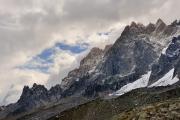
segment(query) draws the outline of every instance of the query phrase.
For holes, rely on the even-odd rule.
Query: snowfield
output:
[[[122,87],[122,88],[115,92],[111,94],[108,95],[111,96],[120,96],[130,91],[138,88],[149,87],[165,86],[172,85],[178,82],[179,80],[179,79],[176,75],[173,79],[174,69],[175,68],[173,68],[160,79],[158,80],[154,83],[149,86],[148,85],[149,80],[151,73],[151,72],[150,70],[147,74],[143,75],[142,76],[141,78],[137,80],[132,83],[130,83]]]
[[[177,78],[177,76],[173,78],[174,70],[175,69],[172,69],[160,79],[156,82],[149,86],[150,87],[163,86],[171,85],[174,84],[180,80]]]
[[[119,96],[124,94],[134,89],[145,87],[149,84],[148,83],[151,72],[149,71],[148,73],[144,75],[139,79],[132,83],[130,83],[124,86],[119,90],[112,94],[112,95]]]

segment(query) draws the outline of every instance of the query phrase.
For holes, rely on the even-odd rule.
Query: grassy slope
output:
[[[180,87],[178,86],[174,87],[174,86],[170,87],[166,87],[152,88],[147,90],[146,88],[138,89],[128,93],[115,99],[109,100],[102,100],[98,99],[90,102],[73,108],[69,110],[63,112],[49,119],[50,120],[109,120],[113,118],[115,116],[125,111],[131,110],[131,109],[140,107],[141,106],[158,102],[163,101],[174,98],[179,98],[180,96]]]
[[[128,111],[122,113],[113,117],[111,120],[180,120],[180,98],[178,99],[174,99],[166,101],[160,102],[153,104],[148,105],[146,106],[138,107]]]

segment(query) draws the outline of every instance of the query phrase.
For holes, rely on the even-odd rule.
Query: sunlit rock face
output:
[[[84,76],[88,75],[88,73],[94,70],[96,66],[99,62],[100,61],[101,61],[103,57],[104,51],[98,48],[92,48],[92,49],[88,55],[82,60],[81,59],[80,66],[80,67],[70,72],[69,73],[67,77],[62,80],[61,87],[64,89],[68,89],[69,87],[70,86],[75,82],[79,81],[80,78]]]

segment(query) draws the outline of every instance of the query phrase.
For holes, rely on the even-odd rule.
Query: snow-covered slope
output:
[[[148,86],[149,78],[151,74],[150,70],[147,74],[144,75],[139,79],[132,83],[130,83],[122,87],[122,88],[115,92],[111,94],[108,95],[111,96],[120,96],[130,91],[138,88],[149,87],[165,86],[172,85],[178,82],[179,80],[179,78],[177,76],[173,77],[174,73],[174,68],[172,69],[166,74],[164,76],[154,83],[152,85]]]
[[[111,96],[112,95],[119,96],[124,94],[134,89],[145,87],[148,85],[148,82],[151,72],[148,72],[148,73],[144,75],[139,79],[132,83],[130,83],[124,86],[119,90],[112,94],[109,95]]]
[[[150,87],[163,86],[171,85],[174,84],[180,80],[177,78],[177,76],[173,78],[174,70],[174,68],[172,69],[160,79],[156,82],[149,86]]]

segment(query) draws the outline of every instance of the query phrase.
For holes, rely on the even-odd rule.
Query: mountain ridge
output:
[[[180,71],[179,67],[180,63],[179,50],[180,50],[179,39],[180,32],[179,21],[174,21],[171,25],[167,25],[159,18],[155,24],[151,23],[145,27],[143,24],[132,22],[131,25],[127,25],[121,35],[116,41],[113,45],[106,46],[104,50],[97,48],[93,48],[87,56],[80,62],[80,66],[76,69],[69,72],[68,76],[63,79],[61,84],[57,85],[53,87],[49,90],[42,85],[34,84],[32,88],[25,86],[21,96],[17,103],[13,104],[7,106],[2,108],[0,112],[0,119],[10,116],[16,115],[46,106],[55,104],[59,103],[62,99],[70,97],[77,97],[76,102],[80,98],[88,98],[84,101],[88,101],[99,97],[103,98],[107,96],[112,93],[117,91],[124,86],[130,83],[132,83],[141,78],[141,76],[152,70],[152,73],[148,84],[150,85],[154,83],[164,76],[166,73],[165,71],[162,75],[157,74],[157,78],[152,76],[157,70],[157,64],[163,66],[161,70],[166,71],[171,69],[167,68],[165,63],[170,64],[171,68],[175,68],[174,76],[179,76]],[[167,47],[164,54],[161,52]],[[173,57],[165,56],[167,55],[174,55]],[[72,103],[76,105],[79,103]]]

